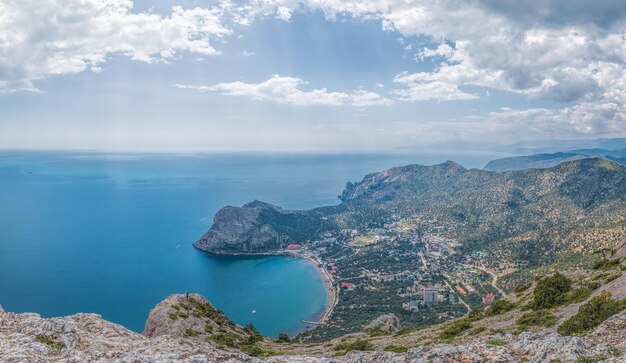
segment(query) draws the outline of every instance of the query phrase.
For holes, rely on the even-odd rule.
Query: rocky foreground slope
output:
[[[42,318],[36,314],[18,314],[0,311],[0,362],[238,362],[470,362],[566,362],[591,361],[624,362],[619,352],[626,351],[626,311],[618,314],[607,320],[585,337],[565,337],[553,332],[525,332],[518,335],[502,334],[456,344],[438,344],[418,346],[402,353],[378,351],[349,351],[351,346],[358,348],[358,342],[345,338],[319,346],[280,343],[258,335],[252,328],[240,327],[229,321],[200,295],[171,295],[151,311],[143,335],[131,331],[119,325],[109,322],[94,314],[79,314],[57,318]],[[241,351],[247,347],[253,345],[259,349],[251,353],[270,355],[265,357],[254,357]],[[346,354],[326,347],[346,345]]]

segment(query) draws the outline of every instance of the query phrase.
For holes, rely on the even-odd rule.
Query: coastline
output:
[[[322,315],[318,320],[318,324],[327,324],[333,311],[335,307],[338,303],[339,296],[338,295],[337,287],[332,276],[324,267],[319,265],[312,256],[308,255],[302,255],[294,254],[294,256],[299,258],[303,258],[309,262],[320,274],[324,283],[327,293],[327,302],[324,311]]]
[[[333,311],[339,300],[338,288],[331,274],[316,262],[314,254],[305,254],[297,252],[297,251],[285,250],[269,252],[249,253],[217,253],[210,251],[203,250],[194,244],[193,246],[197,249],[205,253],[220,256],[238,256],[243,257],[248,256],[252,257],[257,256],[285,256],[303,259],[309,262],[321,276],[327,295],[327,301],[323,312],[317,322],[305,321],[301,321],[307,324],[316,325],[322,325],[327,324]]]

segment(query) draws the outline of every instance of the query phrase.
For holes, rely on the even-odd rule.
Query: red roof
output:
[[[348,282],[341,282],[341,287],[350,288],[354,287],[353,286],[353,284]]]
[[[286,247],[289,249],[297,249],[301,247],[299,244],[290,244]]]

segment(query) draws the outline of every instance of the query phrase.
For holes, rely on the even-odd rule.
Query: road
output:
[[[506,292],[505,292],[497,286],[498,276],[492,271],[488,269],[483,266],[472,265],[466,264],[465,266],[472,268],[478,269],[482,271],[491,275],[492,276],[492,280],[491,285],[499,292],[502,297],[506,297],[507,296]]]
[[[472,310],[470,306],[463,300],[455,290],[451,284],[447,281],[448,276],[443,275],[447,278],[443,280],[446,284],[454,294],[458,297],[460,302],[466,307],[467,311],[466,315],[468,315],[471,311]]]

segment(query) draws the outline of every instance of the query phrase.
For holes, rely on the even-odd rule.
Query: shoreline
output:
[[[331,274],[322,266],[317,263],[312,256],[308,255],[302,255],[294,254],[294,257],[302,258],[308,261],[318,272],[321,276],[327,293],[327,300],[325,308],[323,313],[318,320],[318,324],[327,324],[330,317],[335,307],[338,303],[338,294],[337,287]]]
[[[327,294],[327,300],[322,313],[316,322],[301,320],[302,323],[309,325],[323,325],[327,324],[333,311],[339,300],[338,288],[331,274],[322,266],[318,265],[314,254],[308,254],[300,253],[296,251],[284,250],[269,252],[245,253],[217,253],[201,249],[194,244],[195,249],[214,256],[253,257],[286,256],[289,257],[303,259],[309,262],[315,269],[321,277]],[[303,328],[299,333],[307,329],[308,328]]]

